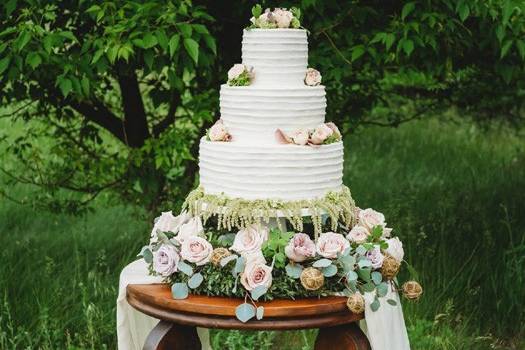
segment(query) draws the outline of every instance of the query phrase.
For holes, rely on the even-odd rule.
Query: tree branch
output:
[[[175,122],[175,115],[177,108],[181,103],[181,94],[174,90],[172,100],[170,104],[169,110],[165,118],[155,125],[153,127],[153,133],[154,137],[158,137],[162,132]]]
[[[123,143],[126,143],[125,133],[124,132],[123,121],[115,116],[103,103],[96,101],[93,103],[82,101],[67,100],[66,102],[69,106],[82,115],[88,120],[97,124],[107,130]]]

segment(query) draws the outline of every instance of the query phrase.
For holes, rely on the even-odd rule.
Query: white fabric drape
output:
[[[117,326],[118,350],[141,350],[149,333],[159,321],[134,309],[126,301],[126,288],[128,284],[146,284],[161,283],[163,279],[148,275],[147,264],[141,259],[126,266],[120,275],[119,292],[117,303]],[[365,311],[365,319],[361,326],[367,335],[373,350],[409,350],[410,348],[399,298],[397,293],[390,291],[388,295],[382,300],[382,304],[379,310],[374,313],[370,308],[370,304],[373,300],[373,295],[365,295],[366,306]],[[198,334],[204,350],[211,350],[209,338],[209,330],[198,328]],[[386,299],[393,299],[397,301],[398,306],[392,306],[386,303]]]

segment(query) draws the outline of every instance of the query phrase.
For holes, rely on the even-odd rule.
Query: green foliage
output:
[[[269,257],[273,257],[274,261],[274,267],[281,269],[285,267],[286,263],[286,257],[284,249],[289,242],[294,233],[292,232],[282,232],[277,229],[271,229],[269,233],[269,237],[267,241],[263,244],[262,250],[264,255]]]

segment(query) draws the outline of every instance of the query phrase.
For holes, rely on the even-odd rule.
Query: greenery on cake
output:
[[[250,29],[256,28],[265,29],[292,28],[296,29],[301,27],[300,19],[301,17],[301,13],[300,9],[293,7],[288,10],[285,8],[275,8],[273,11],[268,8],[263,12],[261,5],[257,4],[252,9],[252,15],[254,16],[250,19],[251,25],[247,28]]]
[[[183,210],[187,210],[193,216],[200,216],[205,224],[212,217],[216,218],[218,230],[223,229],[244,228],[254,223],[268,222],[271,218],[284,217],[290,224],[294,230],[302,231],[304,224],[304,211],[308,212],[309,217],[314,227],[314,231],[317,235],[322,232],[323,218],[331,223],[331,229],[336,230],[339,221],[346,226],[354,225],[355,219],[355,204],[348,187],[344,186],[340,191],[331,191],[321,198],[290,201],[275,199],[259,199],[251,200],[239,198],[232,198],[222,194],[207,194],[201,186],[192,191],[187,197],[183,205]]]
[[[290,299],[336,295],[348,296],[347,305],[351,312],[362,313],[367,305],[374,312],[383,304],[397,305],[396,294],[400,287],[396,278],[405,255],[401,241],[396,237],[392,237],[392,229],[387,227],[384,215],[370,208],[362,210],[356,207],[355,214],[356,220],[351,226],[338,222],[322,225],[322,234],[307,233],[275,228],[269,229],[269,225],[258,222],[252,222],[235,233],[230,230],[212,229],[204,226],[200,217],[183,211],[177,218],[170,212],[163,213],[155,222],[151,235],[150,244],[142,249],[140,254],[149,265],[150,273],[161,276],[172,286],[172,294],[175,299],[184,299],[193,294],[244,298],[237,308],[236,315],[239,320],[246,322],[253,318],[261,319],[264,315],[264,307],[257,302],[283,298]],[[409,281],[400,288],[407,299],[417,300],[422,293],[422,288],[416,281]]]
[[[254,74],[253,67],[248,66],[243,64],[236,64],[227,72],[228,78],[227,84],[230,86],[247,86],[251,84],[254,78]]]

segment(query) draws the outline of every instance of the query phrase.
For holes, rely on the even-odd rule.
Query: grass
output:
[[[484,131],[468,125],[427,120],[404,125],[397,129],[370,128],[346,139],[345,181],[360,206],[373,207],[385,213],[388,221],[405,243],[407,258],[414,265],[425,288],[424,298],[418,304],[404,303],[405,315],[413,349],[521,349],[525,347],[525,274],[525,142],[504,128]],[[51,214],[0,200],[0,349],[59,349],[116,349],[115,306],[119,273],[146,241],[149,224],[146,213],[138,208],[127,206],[108,206],[100,201],[96,211],[79,218]],[[316,332],[261,332],[213,331],[211,340],[215,348],[244,349],[310,349]],[[25,194],[26,188],[11,188],[10,193]]]

